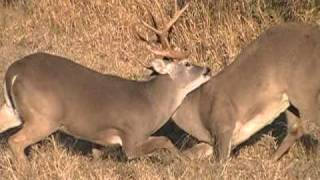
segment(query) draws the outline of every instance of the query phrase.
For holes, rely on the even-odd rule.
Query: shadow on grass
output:
[[[92,143],[88,141],[84,140],[77,139],[71,136],[61,132],[57,132],[52,135],[57,142],[64,147],[67,148],[70,152],[87,156],[92,156],[93,159],[101,158],[103,159],[107,158],[112,159],[116,161],[123,161],[123,162],[127,160],[125,154],[120,146],[109,146],[107,147]],[[233,150],[233,153],[236,157],[239,153],[239,150],[244,147],[253,145],[259,141],[263,136],[271,134],[275,139],[277,144],[279,145],[285,137],[287,128],[286,117],[284,113],[283,113],[271,124],[262,129],[248,140],[243,143]],[[178,149],[183,150],[191,147],[199,142],[198,140],[187,133],[177,126],[174,122],[170,120],[161,128],[152,135],[157,136],[166,136],[175,144]],[[299,140],[306,149],[308,153],[316,149],[315,147],[319,147],[319,140],[315,139],[310,135],[306,134]],[[5,132],[0,135],[0,143],[6,143],[9,137],[20,129],[22,127],[18,127]],[[94,148],[99,151],[93,151],[96,153],[92,153]],[[39,142],[40,146],[44,141]],[[28,155],[28,150],[26,152]]]
[[[275,138],[276,142],[278,146],[282,142],[286,135],[287,127],[287,119],[285,113],[282,113],[273,123],[267,126],[258,132],[246,141],[234,149],[232,153],[236,156],[239,154],[239,150],[244,147],[253,145],[263,138],[266,135],[270,135]],[[189,135],[184,131],[177,126],[174,122],[170,121],[166,124],[154,134],[158,136],[163,135],[169,137],[179,149],[186,149],[191,147],[198,142],[195,138]],[[302,138],[300,138],[300,142],[306,149],[308,153],[313,152],[320,145],[319,141],[308,134],[304,134]]]

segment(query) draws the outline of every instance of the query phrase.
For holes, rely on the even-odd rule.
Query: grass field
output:
[[[132,79],[139,79],[143,73],[143,69],[136,60],[147,63],[155,57],[146,48],[146,44],[138,40],[134,34],[135,30],[151,36],[151,32],[141,26],[139,19],[150,21],[146,8],[150,9],[159,18],[161,9],[166,16],[173,11],[173,0],[159,1],[159,7],[155,5],[155,1],[139,0],[0,0],[0,79],[3,79],[4,72],[10,63],[32,52],[43,51],[67,57],[79,63],[103,73],[109,73]],[[120,149],[108,148],[103,158],[96,160],[89,154],[76,150],[82,144],[76,143],[72,144],[70,138],[63,138],[59,135],[49,137],[44,141],[30,148],[30,166],[28,170],[21,165],[12,165],[11,160],[11,155],[6,143],[6,133],[2,135],[0,146],[0,179],[7,179],[267,179],[320,179],[320,151],[309,153],[301,142],[295,144],[293,148],[278,162],[274,163],[269,160],[270,156],[277,147],[277,141],[272,135],[272,131],[265,130],[262,135],[253,139],[250,144],[240,148],[237,153],[224,164],[217,163],[213,157],[205,159],[190,161],[180,156],[163,151],[156,152],[151,156],[129,161],[125,161]],[[233,61],[241,50],[267,28],[273,25],[288,21],[316,23],[320,24],[320,0],[192,0],[191,5],[175,26],[171,36],[171,42],[172,46],[191,50],[191,61],[197,64],[211,67],[217,73]],[[271,129],[277,129],[279,138],[283,137],[284,129],[282,121],[277,121]],[[312,139],[320,139],[320,132],[311,133]],[[184,142],[185,134],[178,140]]]

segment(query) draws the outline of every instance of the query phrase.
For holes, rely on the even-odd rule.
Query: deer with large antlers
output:
[[[151,68],[156,73],[155,77],[148,81],[136,81],[124,79],[116,76],[102,74],[75,63],[65,58],[44,53],[36,53],[27,56],[11,64],[5,73],[4,87],[5,104],[0,108],[0,132],[21,125],[21,129],[11,136],[8,141],[11,150],[18,160],[26,161],[26,157],[24,152],[25,148],[41,140],[56,131],[60,130],[77,138],[84,139],[102,145],[118,144],[122,146],[128,158],[134,158],[151,152],[159,148],[167,148],[174,150],[174,145],[166,137],[149,137],[152,133],[159,129],[172,115],[187,94],[210,79],[209,69],[192,65],[184,61],[175,62],[161,59],[153,60]],[[153,30],[162,38],[166,38],[163,34],[167,32],[185,9],[186,7],[176,14],[174,20],[169,23],[163,31]],[[165,55],[175,59],[170,54],[180,54],[173,51]]]

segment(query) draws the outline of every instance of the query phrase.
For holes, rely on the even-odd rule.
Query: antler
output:
[[[162,49],[152,47],[150,40],[149,40],[141,35],[141,34],[137,33],[140,39],[146,42],[150,45],[148,48],[151,52],[157,55],[162,56],[169,58],[176,59],[182,59],[186,58],[191,54],[187,51],[179,51],[171,49],[170,43],[169,42],[169,38],[168,38],[170,30],[175,23],[182,14],[188,7],[189,6],[189,2],[187,2],[185,6],[179,10],[178,8],[178,4],[177,0],[175,0],[175,11],[173,16],[171,20],[161,27],[163,27],[162,29],[158,29],[158,23],[156,19],[152,13],[148,10],[148,12],[150,15],[152,20],[153,26],[149,25],[149,24],[142,20],[141,21],[141,22],[144,26],[152,31],[157,35],[158,41],[159,42],[161,43]],[[156,3],[160,11],[161,11],[158,1],[156,1]],[[163,16],[162,14],[162,19],[164,19]]]

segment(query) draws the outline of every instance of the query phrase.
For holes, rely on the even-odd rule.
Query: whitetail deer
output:
[[[320,126],[319,112],[320,74],[320,28],[316,25],[289,23],[277,25],[269,29],[261,35],[240,53],[233,63],[227,67],[205,84],[188,95],[176,112],[173,117],[174,122],[184,130],[202,142],[186,152],[186,154],[206,153],[210,154],[210,146],[217,145],[217,151],[218,158],[223,160],[229,157],[231,150],[261,129],[272,122],[280,113],[286,112],[288,120],[288,126],[287,135],[273,156],[273,160],[277,160],[291,147],[293,143],[303,135],[306,131],[303,124],[312,122]]]
[[[96,72],[62,57],[43,53],[36,53],[25,57],[11,64],[5,74],[4,87],[5,103],[0,110],[0,126],[1,132],[17,126],[22,125],[21,129],[9,138],[8,142],[11,150],[17,159],[25,161],[26,157],[24,152],[25,148],[41,140],[55,131],[60,130],[75,137],[87,140],[101,145],[120,144],[129,159],[149,153],[158,148],[164,148],[175,149],[174,145],[166,137],[150,137],[150,135],[162,126],[170,117],[188,93],[207,81],[211,77],[207,68],[191,65],[184,60],[176,62],[161,59],[157,59],[152,62],[152,68],[157,74],[154,78],[148,81],[133,81],[110,75],[106,75]],[[185,9],[185,8],[177,12],[167,28],[160,32],[161,38],[166,39],[164,35],[174,23]],[[167,58],[182,58],[181,53],[165,50]]]

